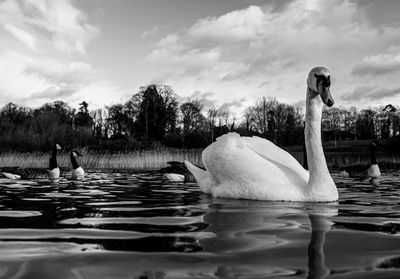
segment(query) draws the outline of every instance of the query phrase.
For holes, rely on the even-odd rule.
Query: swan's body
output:
[[[80,153],[74,150],[73,149],[70,153],[71,165],[72,163],[71,179],[76,180],[83,180],[85,175],[85,173],[84,169],[80,166],[79,165],[76,159],[77,156],[82,156]]]
[[[203,151],[202,158],[206,170],[202,170],[186,161],[187,168],[192,172],[203,192],[211,194],[213,197],[284,201],[302,201],[321,202],[334,201],[338,199],[338,194],[336,186],[331,177],[326,164],[321,141],[321,116],[323,103],[333,106],[333,101],[330,95],[329,71],[325,68],[319,67],[314,69],[310,72],[307,82],[306,120],[305,135],[309,172],[304,169],[297,160],[288,153],[267,140],[257,137],[242,137],[235,133],[230,133],[220,137]]]

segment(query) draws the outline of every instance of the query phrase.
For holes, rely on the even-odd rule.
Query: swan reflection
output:
[[[200,240],[201,244],[205,251],[226,255],[230,259],[216,267],[214,274],[217,278],[240,278],[240,274],[249,273],[249,266],[259,270],[252,270],[254,278],[262,277],[268,274],[285,275],[302,274],[308,278],[325,278],[331,273],[325,262],[324,245],[326,233],[330,231],[333,223],[328,218],[338,215],[337,203],[321,204],[288,203],[272,202],[263,202],[227,200],[219,200],[213,202],[210,206],[211,211],[204,216],[204,220],[209,226],[207,230],[215,234],[215,238]],[[293,268],[288,270],[287,266],[280,267],[283,256],[289,263],[294,255],[308,257],[308,267],[298,266],[293,262]],[[308,222],[311,227],[311,234],[298,240],[305,245],[300,246],[287,240],[294,233],[306,229]],[[239,258],[237,264],[232,261],[232,255]],[[309,239],[308,249],[304,242]]]

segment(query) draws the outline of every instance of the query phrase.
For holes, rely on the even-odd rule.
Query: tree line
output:
[[[140,88],[127,102],[112,105],[96,110],[89,110],[88,103],[82,100],[77,111],[61,100],[34,109],[10,103],[0,109],[0,151],[47,151],[53,142],[58,142],[69,148],[86,147],[95,151],[125,151],[156,148],[164,146],[182,148],[202,148],[213,142],[217,137],[231,131],[248,136],[254,135],[266,138],[279,145],[302,145],[304,141],[304,110],[278,101],[274,98],[266,97],[259,98],[254,104],[246,109],[241,120],[236,120],[228,109],[213,107],[206,109],[200,99],[193,99],[178,103],[178,97],[169,85],[151,84]],[[358,110],[354,107],[348,108],[333,107],[324,109],[322,115],[322,132],[325,140],[336,140],[389,138],[399,135],[400,117],[395,106],[389,105],[385,107],[377,107]]]

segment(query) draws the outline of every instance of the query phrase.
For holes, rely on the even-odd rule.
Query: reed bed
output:
[[[187,160],[196,164],[201,165],[201,150],[197,149],[184,150],[180,149],[163,149],[161,150],[146,150],[127,153],[98,153],[82,152],[84,156],[78,158],[79,163],[85,168],[90,169],[112,169],[135,170],[149,170],[158,169],[167,166],[167,161],[182,161]],[[47,167],[49,160],[49,154],[45,153],[19,153],[11,152],[0,154],[0,167],[12,166],[29,167]],[[58,155],[57,160],[60,167],[69,167],[71,166],[69,154],[62,153]]]
[[[182,150],[184,149],[161,149],[159,150],[148,150],[125,153],[93,153],[82,151],[83,157],[78,158],[79,162],[84,168],[91,169],[109,169],[132,170],[155,170],[167,166],[167,161],[177,161],[181,162],[187,160],[196,164],[202,166],[201,154],[202,150],[198,149]],[[27,167],[38,167],[42,168],[48,166],[49,158],[49,153],[22,153],[10,152],[10,153],[0,153],[0,167],[12,166]],[[357,164],[368,164],[370,160],[368,153],[346,152],[325,152],[327,163],[329,168],[336,169],[340,169],[346,166]],[[400,155],[392,154],[377,154],[377,162],[384,168],[396,168],[400,167]],[[58,163],[60,167],[71,167],[69,154],[65,153],[61,153],[58,157]],[[288,151],[302,164],[303,162],[303,152],[293,151]]]

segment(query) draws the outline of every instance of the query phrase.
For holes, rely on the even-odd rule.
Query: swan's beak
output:
[[[321,92],[319,92],[322,100],[324,104],[328,106],[328,107],[332,107],[334,105],[334,101],[331,95],[330,91],[330,87],[319,86],[321,87],[319,88]]]

